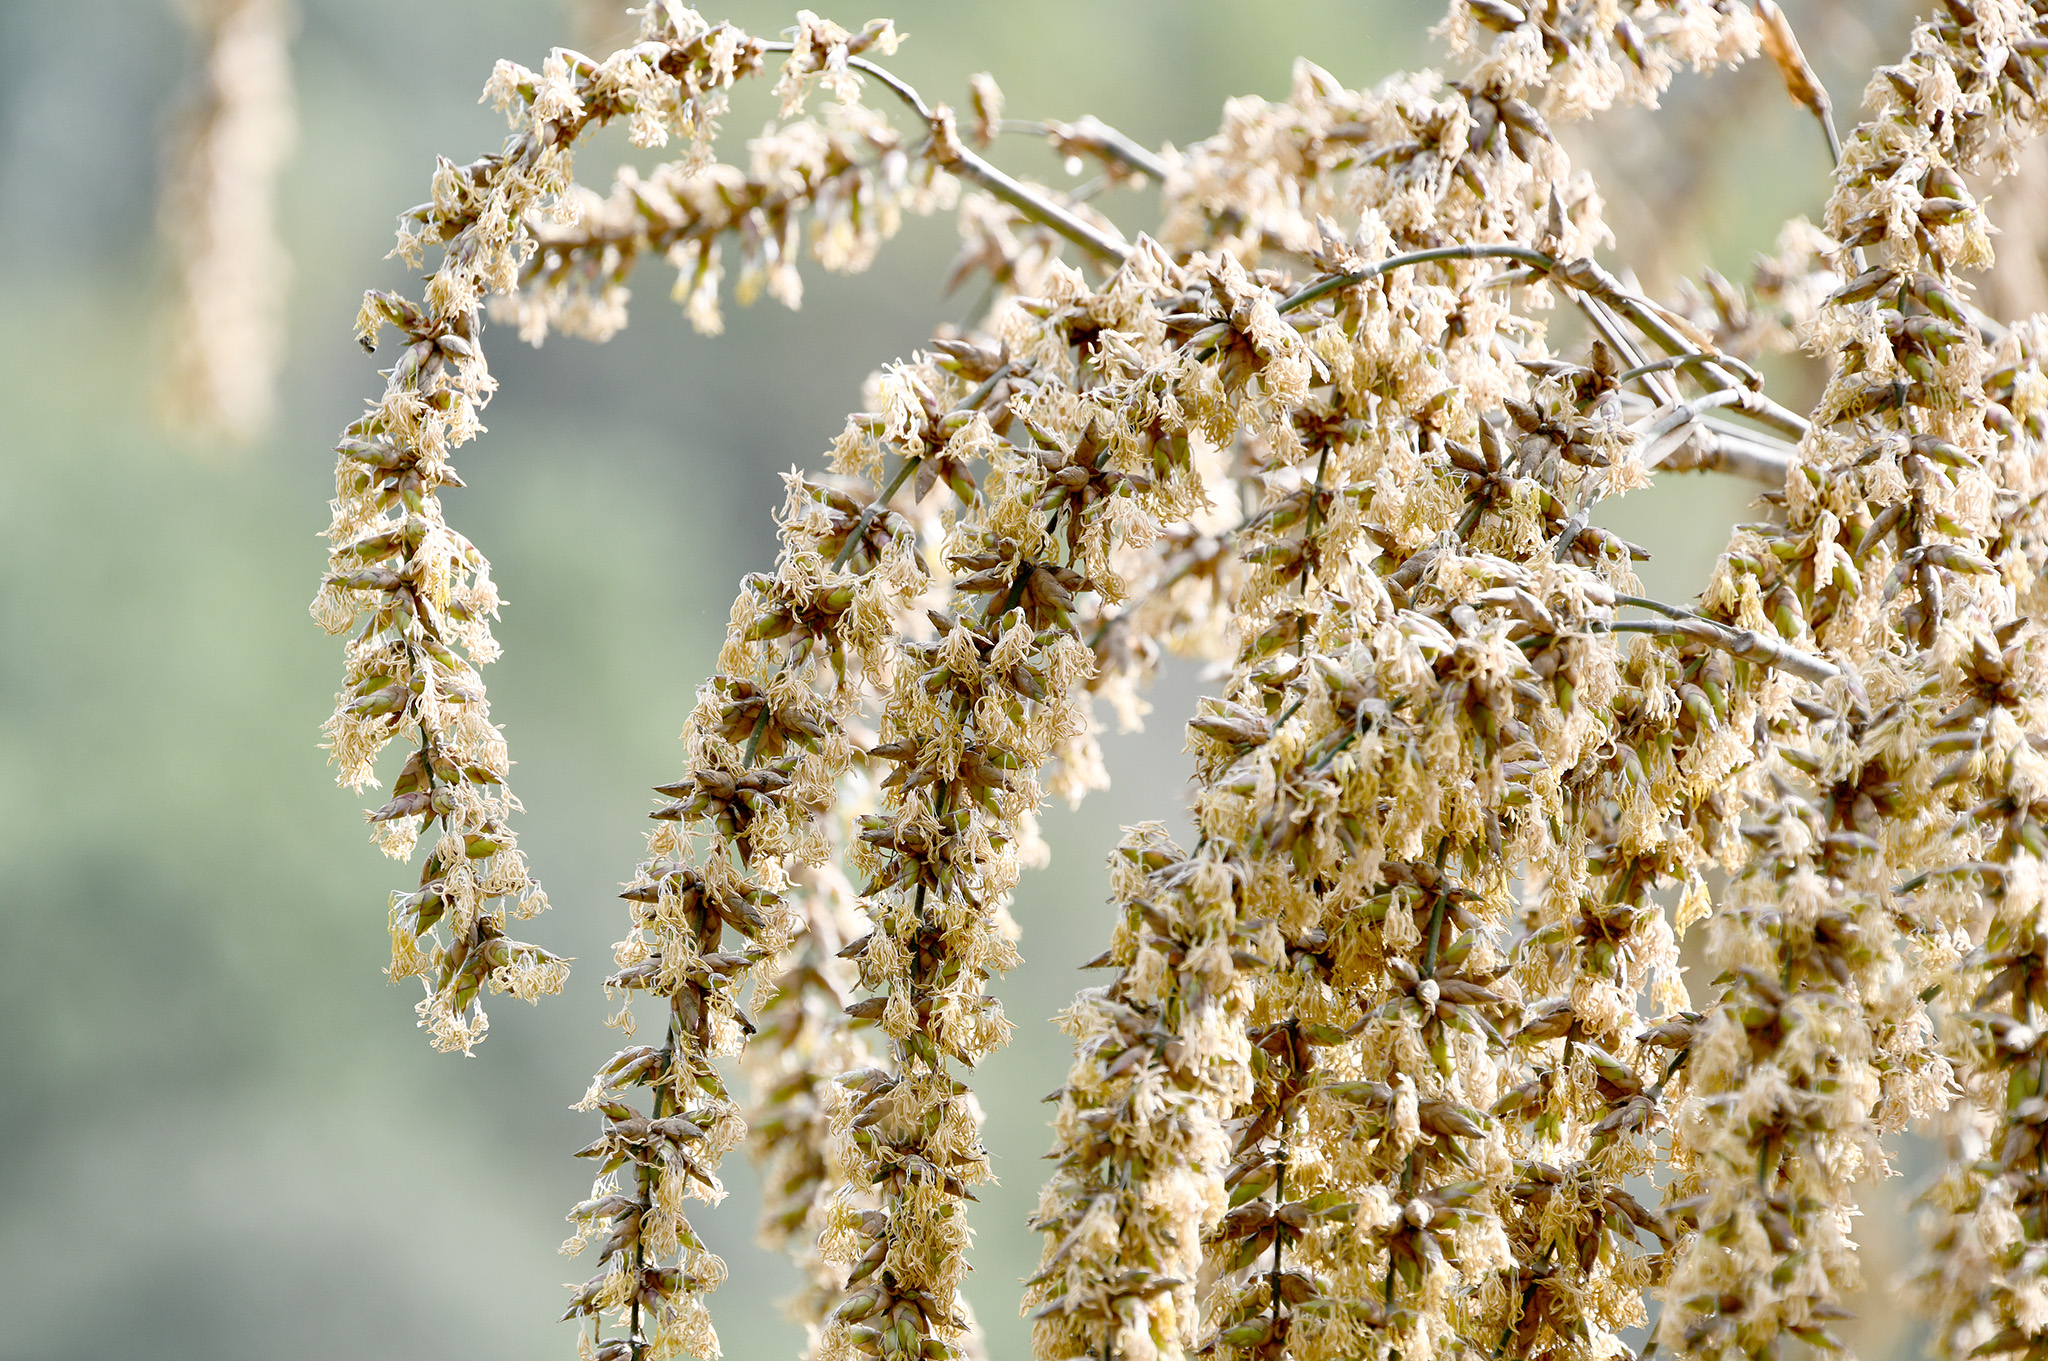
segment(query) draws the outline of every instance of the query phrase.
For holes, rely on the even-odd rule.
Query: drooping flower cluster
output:
[[[703,1296],[725,1276],[683,1209],[721,1196],[719,1159],[750,1135],[771,1173],[767,1236],[804,1261],[812,1283],[795,1304],[822,1361],[966,1355],[977,1340],[962,1296],[973,1188],[990,1176],[970,1072],[1010,1031],[992,988],[1018,957],[1008,906],[1047,791],[1077,798],[1103,781],[1093,697],[1133,722],[1164,650],[1208,658],[1221,681],[1192,723],[1195,843],[1132,828],[1114,858],[1107,974],[1061,1017],[1076,1044],[1035,1224],[1047,1241],[1025,1296],[1042,1358],[1619,1357],[1629,1329],[1684,1357],[1774,1356],[1789,1339],[1825,1348],[1855,1276],[1855,1184],[1887,1168],[1889,1135],[1938,1115],[1958,1151],[1933,1190],[1918,1289],[1947,1355],[2037,1352],[2048,1332],[2040,857],[2048,852],[2048,695],[2038,620],[2048,556],[2048,323],[1982,317],[1962,273],[1993,259],[1972,176],[1996,174],[2040,121],[2048,19],[2019,0],[1952,0],[1873,81],[1823,226],[1792,225],[1758,298],[1720,279],[1667,307],[1600,263],[1601,198],[1552,127],[1659,94],[1675,73],[1769,52],[1795,98],[1828,125],[1830,104],[1774,4],[1455,0],[1444,29],[1465,70],[1352,90],[1303,61],[1286,101],[1233,100],[1216,138],[1154,157],[1097,123],[1029,125],[1062,150],[1162,184],[1161,230],[1129,238],[1086,205],[1011,178],[965,146],[953,119],[865,56],[894,46],[885,22],[855,34],[805,13],[786,44],[650,5],[641,43],[600,63],[568,51],[492,80],[517,129],[504,157],[444,169],[408,243],[447,243],[426,305],[372,298],[412,344],[344,448],[334,569],[315,609],[340,629],[369,611],[331,734],[357,783],[393,734],[419,747],[381,821],[395,851],[441,820],[425,886],[393,910],[399,972],[424,972],[437,1034],[467,1044],[476,988],[555,982],[558,960],[505,939],[492,900],[532,896],[504,823],[503,754],[470,663],[489,659],[487,567],[440,519],[438,493],[487,393],[475,309],[495,291],[531,340],[557,325],[602,339],[624,323],[626,273],[651,251],[675,260],[692,318],[715,330],[722,239],[741,243],[740,283],[793,304],[804,223],[822,264],[859,268],[904,211],[962,198],[965,265],[995,280],[987,315],[878,373],[822,473],[788,475],[775,569],[745,579],[634,878],[610,989],[658,1013],[662,1036],[614,1055],[590,1087],[598,1179],[569,1244],[598,1262],[568,1310],[601,1361],[718,1353]],[[1593,523],[1601,502],[1688,469],[1729,471],[1767,485],[1765,518],[1737,528],[1696,608],[1644,598],[1631,545]],[[646,147],[688,135],[690,156],[592,196],[567,183],[567,146],[614,116]],[[741,171],[710,156],[724,89],[780,53],[784,120]],[[1737,350],[1794,332],[1832,371],[1810,417],[1777,402]],[[970,140],[986,148],[1007,125],[993,81],[976,79]],[[1678,936],[1701,927],[1710,974],[1697,1006],[1679,968]],[[909,133],[859,101],[878,82],[914,113]],[[726,1089],[731,1057],[753,1074],[752,1115]],[[1560,305],[1586,338],[1552,345]]]
[[[545,908],[547,898],[529,874],[507,821],[517,802],[504,787],[508,758],[475,668],[498,654],[489,623],[500,603],[485,559],[442,518],[440,492],[460,484],[446,455],[478,428],[475,413],[492,388],[468,317],[437,318],[395,295],[377,294],[365,301],[365,334],[395,323],[408,341],[382,402],[350,426],[340,446],[329,572],[313,605],[314,617],[332,633],[358,628],[347,644],[343,689],[325,729],[340,780],[354,789],[376,785],[374,762],[394,736],[414,746],[392,785],[393,798],[369,815],[386,854],[407,860],[424,834],[440,827],[414,892],[393,894],[389,910],[393,979],[420,977],[427,991],[417,1009],[437,1048],[470,1050],[488,1029],[481,991],[510,991],[529,1000],[559,990],[567,964],[545,949],[506,937],[507,915],[528,917]]]
[[[414,744],[389,802],[371,814],[386,853],[408,859],[423,831],[441,826],[416,892],[392,895],[393,978],[419,976],[427,986],[419,1017],[439,1047],[469,1051],[488,1026],[478,995],[486,988],[532,998],[560,989],[567,966],[559,956],[504,935],[509,910],[528,917],[546,906],[507,822],[517,803],[503,788],[508,761],[476,669],[498,655],[489,625],[500,604],[484,555],[444,521],[440,492],[462,485],[450,462],[453,451],[482,431],[479,413],[494,387],[480,348],[481,301],[512,289],[533,241],[529,216],[559,212],[578,136],[616,117],[696,135],[722,106],[722,90],[761,61],[759,52],[730,28],[712,29],[691,13],[653,6],[645,19],[649,41],[601,65],[558,52],[539,74],[502,66],[491,83],[515,130],[502,151],[462,167],[443,159],[434,175],[432,199],[404,216],[397,251],[416,264],[426,243],[441,242],[442,255],[419,302],[380,292],[366,295],[357,335],[372,351],[387,324],[400,330],[406,342],[380,400],[350,426],[340,444],[328,574],[312,607],[317,622],[337,634],[368,618],[348,647],[345,685],[326,729],[341,781],[356,789],[375,784],[374,760],[394,736]]]

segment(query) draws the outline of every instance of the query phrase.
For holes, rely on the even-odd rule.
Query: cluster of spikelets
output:
[[[290,8],[281,0],[181,0],[197,51],[197,80],[167,150],[159,217],[175,268],[164,390],[169,415],[179,427],[218,438],[245,439],[261,431],[271,415],[283,346],[282,314],[287,260],[274,223],[277,180],[294,136],[289,51]]]
[[[996,281],[988,314],[878,374],[822,473],[789,475],[776,569],[744,580],[627,902],[610,991],[656,1012],[659,1033],[606,1062],[589,1089],[598,1184],[571,1216],[598,1269],[571,1300],[586,1357],[716,1356],[704,1295],[724,1277],[684,1210],[720,1198],[719,1159],[750,1136],[769,1173],[767,1236],[804,1262],[812,1283],[795,1304],[819,1361],[973,1355],[978,1337],[962,1296],[973,1189],[990,1175],[968,1073],[1010,1030],[990,987],[1018,958],[1008,906],[1043,797],[1101,784],[1095,698],[1134,722],[1162,651],[1207,658],[1225,679],[1193,720],[1195,845],[1132,828],[1113,861],[1108,973],[1062,1016],[1076,1046],[1036,1222],[1047,1246],[1025,1296],[1042,1358],[1619,1357],[1630,1328],[1684,1357],[1768,1356],[1790,1341],[1828,1349],[1855,1275],[1854,1191],[1910,1122],[1936,1120],[1953,1152],[1922,1202],[1929,1233],[1913,1286],[1942,1356],[2048,1354],[2048,643],[2040,637],[2048,545],[2048,321],[1997,322],[1972,308],[1965,274],[1992,258],[1977,198],[2047,118],[2048,2],[1949,0],[1869,87],[1822,225],[1792,228],[1760,302],[1719,281],[1670,308],[1590,259],[1607,240],[1598,193],[1551,127],[1656,96],[1675,72],[1767,54],[1825,124],[1829,103],[1769,0],[1455,0],[1443,31],[1465,69],[1353,91],[1304,62],[1287,101],[1234,100],[1215,138],[1155,157],[1096,124],[1040,128],[1109,179],[1160,179],[1163,225],[1131,241],[1085,202],[1011,179],[967,147],[953,118],[871,62],[897,38],[802,15],[790,41],[766,42],[655,0],[637,44],[602,61],[558,49],[538,73],[503,63],[488,89],[514,125],[503,153],[440,170],[400,249],[442,248],[422,304],[374,294],[363,327],[405,335],[385,393],[344,439],[322,623],[355,633],[330,738],[345,781],[360,786],[393,736],[414,749],[376,823],[394,855],[440,824],[418,891],[393,897],[394,975],[425,979],[422,1024],[463,1049],[482,1032],[479,990],[559,987],[561,961],[503,936],[508,907],[540,904],[506,826],[505,755],[477,679],[497,602],[483,558],[440,518],[440,492],[491,388],[477,341],[487,296],[532,340],[556,325],[601,338],[623,324],[628,270],[649,251],[669,256],[693,319],[715,329],[724,251],[738,251],[738,291],[797,301],[797,257],[859,269],[902,214],[960,202],[965,264]],[[1597,504],[1673,469],[1716,469],[1765,482],[1766,518],[1739,527],[1695,608],[1643,599],[1628,545],[1590,522]],[[644,147],[686,138],[689,154],[594,196],[569,179],[573,143],[614,118]],[[780,56],[782,115],[741,170],[710,154],[728,88]],[[1794,333],[1831,371],[1807,416],[1768,398],[1742,347]],[[976,78],[971,143],[1004,127],[994,83]],[[1707,991],[1688,993],[1677,939],[1701,931]],[[1575,310],[1588,342],[1553,351],[1545,317]],[[880,85],[912,109],[909,133],[860,101]],[[755,1089],[751,1117],[727,1087],[735,1056]]]

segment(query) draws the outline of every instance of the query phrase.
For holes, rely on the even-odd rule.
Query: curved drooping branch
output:
[[[462,485],[449,460],[453,451],[482,430],[478,413],[494,388],[480,349],[480,301],[512,284],[525,244],[525,215],[567,188],[570,148],[589,128],[630,115],[646,136],[698,125],[722,90],[760,59],[733,30],[671,31],[603,65],[557,53],[539,75],[502,66],[493,83],[516,128],[503,151],[463,169],[442,161],[432,202],[410,213],[398,249],[416,261],[423,242],[439,241],[444,249],[420,304],[386,293],[366,297],[358,333],[370,349],[386,324],[400,328],[407,342],[379,400],[349,428],[340,446],[329,571],[313,607],[316,620],[338,634],[369,618],[348,648],[345,685],[326,730],[344,784],[375,784],[375,759],[393,737],[406,736],[416,748],[397,779],[394,799],[372,814],[386,852],[405,859],[424,829],[442,829],[415,893],[393,896],[393,977],[420,976],[428,989],[419,1014],[440,1047],[471,1049],[487,1024],[478,996],[486,986],[532,998],[559,988],[566,965],[558,956],[505,936],[508,899],[526,916],[546,905],[528,873],[507,820],[517,803],[502,787],[508,762],[476,669],[498,655],[488,622],[500,604],[484,556],[442,518],[441,492]]]

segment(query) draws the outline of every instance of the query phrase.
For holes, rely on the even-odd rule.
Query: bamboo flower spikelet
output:
[[[1154,152],[1100,122],[1011,119],[994,76],[967,80],[964,118],[892,74],[893,24],[850,30],[805,11],[774,40],[653,0],[631,47],[498,65],[484,93],[512,125],[501,151],[435,169],[429,200],[402,217],[397,253],[429,272],[421,298],[368,294],[358,334],[401,338],[382,393],[343,435],[318,622],[350,638],[328,742],[344,783],[360,790],[394,737],[410,750],[372,824],[393,857],[430,842],[417,888],[391,897],[392,977],[423,980],[419,1017],[439,1048],[470,1051],[486,1030],[482,993],[559,991],[568,962],[506,932],[546,903],[514,840],[506,749],[481,684],[499,604],[486,559],[442,514],[489,397],[485,319],[604,341],[626,324],[635,265],[660,257],[694,326],[718,332],[726,295],[800,305],[805,265],[862,270],[909,213],[956,212],[962,275],[988,276],[984,313],[877,370],[820,467],[786,474],[774,567],[739,582],[715,672],[697,685],[679,760],[649,761],[657,804],[606,984],[625,1041],[588,1085],[594,1189],[570,1214],[579,1356],[605,1361],[718,1356],[709,1296],[728,1274],[688,1215],[723,1198],[721,1160],[744,1143],[769,1183],[763,1235],[805,1270],[792,1310],[817,1361],[978,1356],[981,1335],[963,1296],[975,1188],[991,1180],[973,1072],[1013,1031],[997,991],[1032,936],[1009,910],[1048,793],[1077,801],[1105,783],[1098,706],[1133,724],[1166,654],[1203,661],[1214,684],[1188,722],[1193,839],[1130,827],[1111,861],[1099,972],[1058,1020],[1074,1044],[1034,1223],[1045,1248],[1021,1295],[1043,1360],[1744,1357],[1830,1350],[1858,1282],[1857,1199],[1917,1127],[1949,1154],[1918,1196],[1924,1242],[1904,1286],[1942,1357],[2048,1356],[2048,936],[2041,860],[2048,855],[2048,318],[1992,318],[1970,301],[1995,256],[1983,201],[2047,120],[2048,0],[1945,0],[1871,81],[1850,130],[1772,0],[1453,0],[1439,30],[1455,66],[1353,89],[1304,59],[1284,100],[1234,99],[1208,140]],[[1714,274],[1665,301],[1644,291],[1558,130],[1656,100],[1677,75],[1765,59],[1836,167],[1822,220],[1789,222],[1751,288]],[[1664,477],[1743,478],[1760,500],[1690,602],[1650,599],[1598,507]],[[1149,232],[996,164],[1018,135],[1160,197]],[[676,158],[620,170],[603,195],[573,178],[577,142],[611,121]],[[780,108],[740,162],[719,155],[731,88],[761,77]],[[1800,349],[1825,375],[1810,410],[1769,392],[1757,355]]]

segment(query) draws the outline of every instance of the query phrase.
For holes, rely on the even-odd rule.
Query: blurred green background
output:
[[[162,366],[165,265],[152,228],[159,151],[193,54],[164,0],[77,5],[9,0],[0,4],[0,407],[6,427],[0,521],[0,1358],[539,1358],[569,1354],[559,1286],[588,1272],[554,1254],[589,1169],[567,1155],[590,1135],[569,1105],[614,1046],[599,988],[653,785],[679,773],[678,731],[711,661],[737,576],[769,564],[781,469],[816,465],[869,370],[971,312],[977,295],[943,296],[951,221],[914,222],[865,277],[808,276],[805,311],[730,308],[725,338],[696,338],[667,301],[667,273],[642,279],[632,327],[606,348],[558,339],[537,353],[496,331],[492,365],[504,384],[448,513],[492,558],[506,597],[505,660],[486,677],[516,760],[524,843],[556,906],[532,936],[583,961],[566,994],[535,1010],[503,998],[476,1059],[434,1055],[412,1023],[412,993],[384,983],[384,894],[407,876],[369,845],[357,800],[332,785],[315,744],[338,676],[339,648],[305,614],[322,566],[333,435],[380,383],[349,333],[361,289],[408,283],[386,253],[396,212],[421,199],[437,151],[463,161],[500,143],[503,122],[474,98],[498,55],[530,63],[580,31],[561,0],[300,0],[295,54],[301,134],[281,195],[295,271],[281,416],[269,436],[239,449],[164,434],[148,398]],[[1017,117],[1098,115],[1145,142],[1187,144],[1210,132],[1228,95],[1284,96],[1297,52],[1356,85],[1442,56],[1425,35],[1440,7],[1420,0],[984,4],[917,0],[892,10],[910,39],[893,65],[932,97],[962,101],[970,72],[994,71]],[[1048,1024],[1104,940],[1102,860],[1122,822],[1178,815],[1187,771],[1179,726],[1200,678],[1176,672],[1146,733],[1109,743],[1116,789],[1048,819],[1056,862],[1019,890],[1026,965],[1001,990],[1019,1036],[979,1077],[1000,1186],[983,1196],[973,1296],[1000,1359],[1027,1354],[1014,1300],[1038,1248],[1025,1226],[1049,1141],[1038,1097],[1062,1080],[1066,1048]],[[1742,275],[1788,212],[1817,212],[1825,181],[1818,140],[1760,69],[1616,123],[1614,163],[1655,182],[1609,184],[1627,256]],[[756,1194],[741,1156],[726,1165],[733,1196],[699,1225],[734,1273],[712,1304],[730,1358],[795,1356],[799,1337],[773,1307],[793,1276],[752,1244]],[[1649,583],[1674,600],[1693,594],[1745,490],[1683,479],[1612,510],[1608,522],[1656,550]],[[1887,4],[1863,46],[1843,7],[1808,6],[1842,104],[1897,38]],[[1715,132],[1677,177],[1659,124]],[[773,34],[791,13],[749,0],[723,14]],[[1007,165],[1056,177],[1051,158],[1031,144],[997,150]],[[728,119],[729,152],[767,115],[757,94]],[[1151,203],[1126,195],[1112,206],[1129,231],[1149,224]],[[608,184],[610,150],[585,156],[585,179]],[[1679,234],[1672,202],[1697,210],[1698,232]],[[825,12],[856,27],[871,11],[833,3]],[[1880,1284],[1897,1245],[1871,1254]]]

